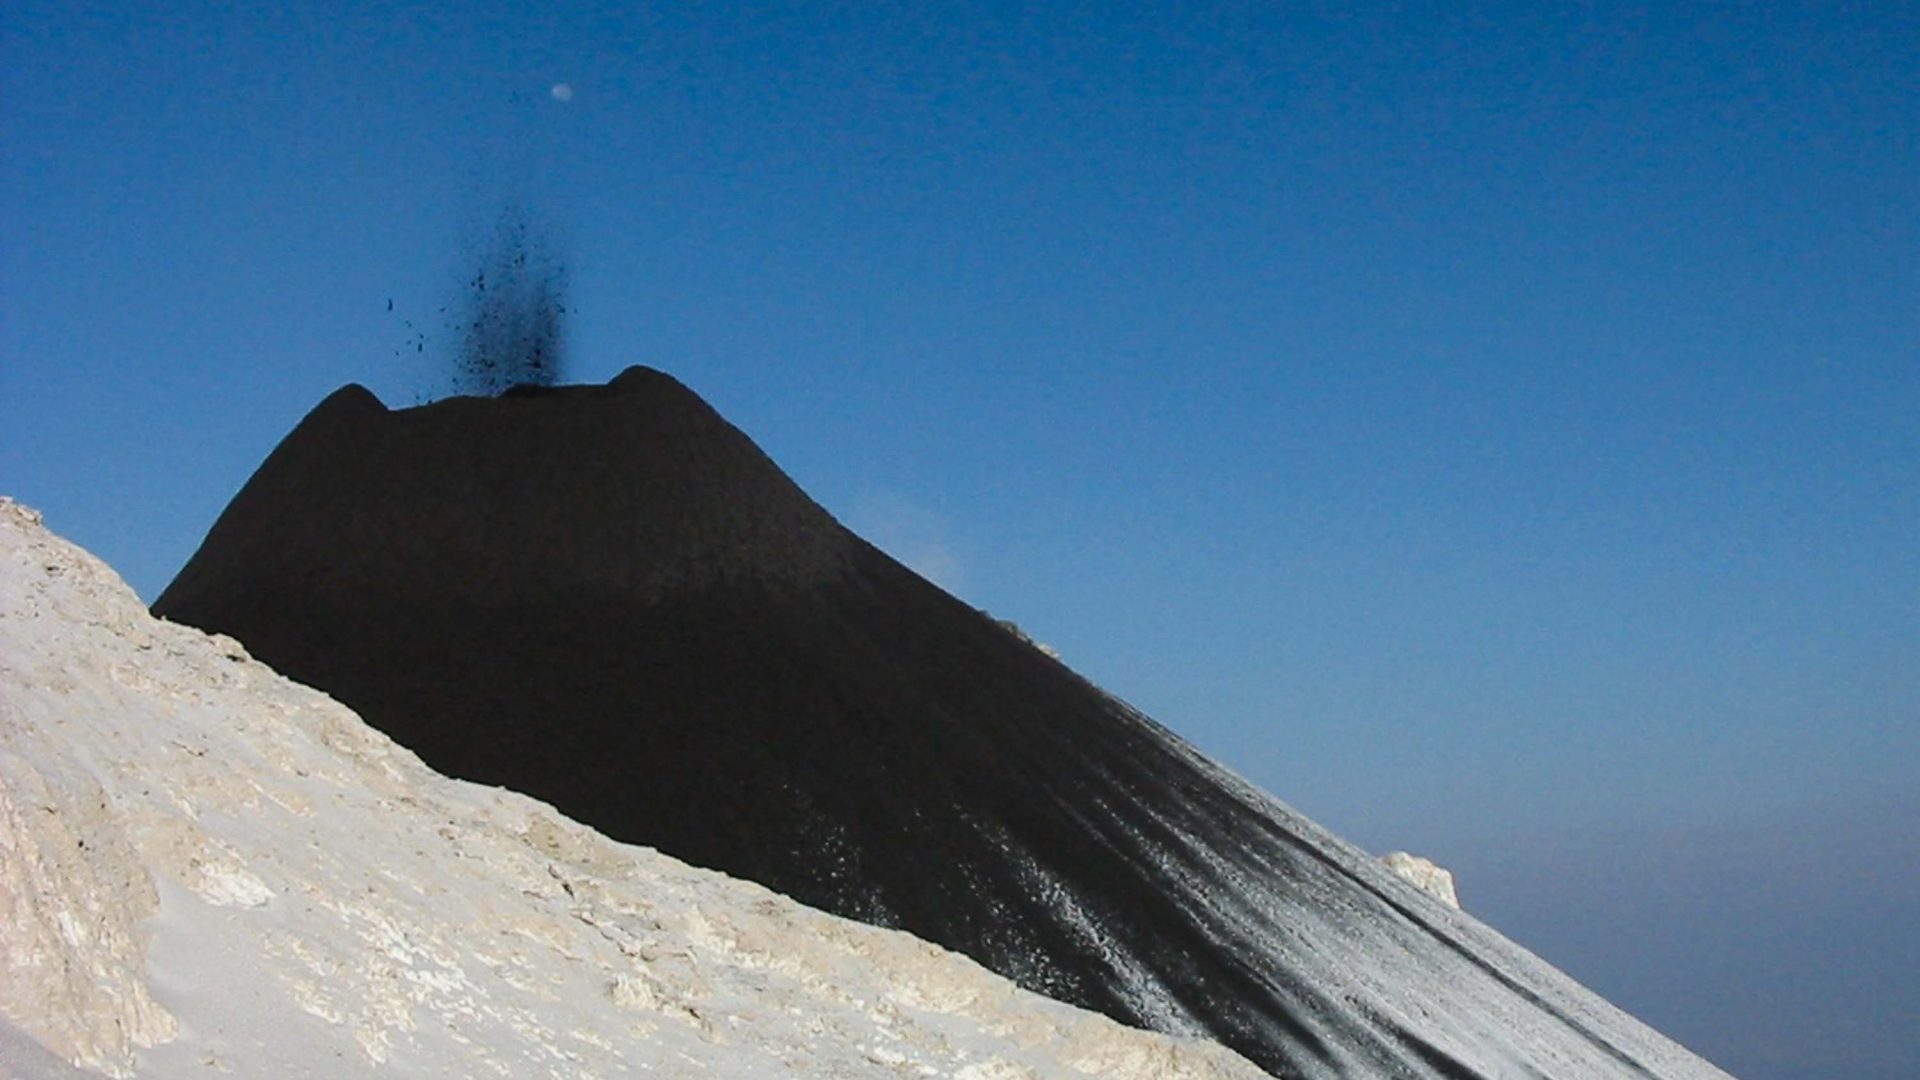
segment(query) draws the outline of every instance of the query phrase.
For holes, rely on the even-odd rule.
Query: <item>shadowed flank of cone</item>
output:
[[[1139,1025],[1218,1038],[1280,1076],[1717,1076],[1721,1074],[1476,922],[1421,895],[1368,858],[1202,757],[1181,740],[845,530],[731,425],[670,376],[634,367],[605,386],[529,390],[390,411],[358,386],[332,394],[267,458],[154,608],[158,615],[236,636],[259,658],[338,697],[441,771],[530,793],[615,836],[759,882],[826,910],[908,931],[964,953],[1032,988]]]

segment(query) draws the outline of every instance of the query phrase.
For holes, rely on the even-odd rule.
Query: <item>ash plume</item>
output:
[[[516,386],[548,386],[560,381],[565,372],[566,269],[526,210],[512,206],[502,214],[482,248],[476,271],[463,285],[456,313],[460,345],[453,359],[452,381],[455,393],[494,397]]]

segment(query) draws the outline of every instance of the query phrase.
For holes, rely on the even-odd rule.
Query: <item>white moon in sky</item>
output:
[[[569,83],[558,83],[551,87],[550,93],[553,99],[562,103],[569,102],[573,96],[573,90]]]

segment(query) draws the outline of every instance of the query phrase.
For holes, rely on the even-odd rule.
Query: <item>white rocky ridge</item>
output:
[[[1391,870],[1430,895],[1456,910],[1460,908],[1453,873],[1428,859],[1401,851],[1396,851],[1383,856],[1381,861]]]
[[[156,620],[107,566],[45,530],[34,512],[0,498],[0,1076],[334,1076],[375,1071],[428,1076],[949,1076],[988,1080],[1043,1076],[1234,1078],[1263,1074],[1219,1045],[1143,1033],[1020,990],[970,961],[907,936],[820,914],[761,888],[605,838],[529,798],[442,777],[324,694],[281,678],[230,640]]]

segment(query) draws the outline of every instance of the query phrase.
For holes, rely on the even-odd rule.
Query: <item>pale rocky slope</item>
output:
[[[518,794],[443,778],[327,696],[279,677],[232,641],[156,620],[107,566],[45,530],[32,511],[0,498],[0,1076],[320,1076],[373,1072],[425,1076],[949,1076],[988,1080],[1041,1076],[1234,1078],[1262,1074],[1217,1044],[1142,1033],[1020,990],[967,959],[909,937],[817,913],[759,887],[607,839]]]

